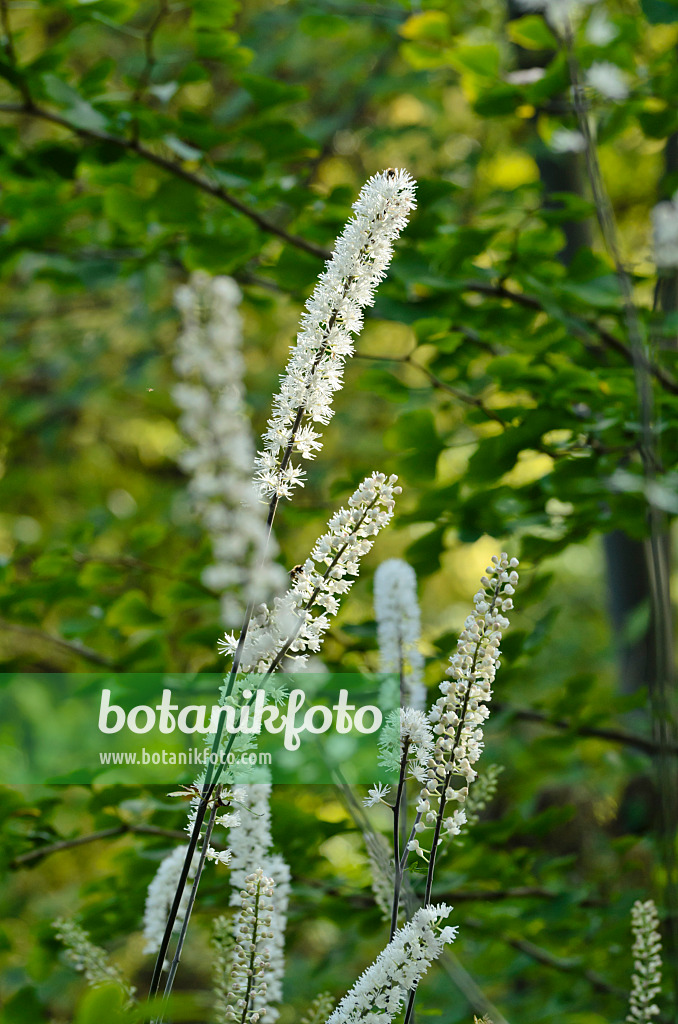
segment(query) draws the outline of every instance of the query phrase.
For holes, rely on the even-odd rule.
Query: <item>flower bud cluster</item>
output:
[[[401,691],[399,703],[418,709],[425,707],[426,691],[422,678],[424,659],[419,647],[421,629],[419,604],[417,598],[417,584],[416,573],[404,560],[394,558],[382,562],[376,570],[374,580],[374,603],[380,659],[380,672],[391,673],[399,677]]]
[[[234,944],[231,951],[231,963],[230,984],[223,1016],[225,1021],[235,1024],[256,1024],[266,1017],[267,991],[267,976],[270,965],[268,942],[272,937],[274,881],[266,876],[260,867],[246,877],[244,887],[240,894],[240,910],[236,916],[234,930]]]
[[[475,610],[467,619],[458,641],[456,653],[451,657],[446,679],[440,684],[441,696],[428,714],[435,737],[435,747],[427,765],[427,775],[417,806],[418,819],[414,832],[421,833],[436,826],[439,810],[449,801],[466,802],[469,787],[476,777],[475,765],[483,749],[483,725],[489,714],[488,706],[492,695],[491,687],[499,665],[501,633],[510,625],[504,614],[513,608],[512,597],[518,582],[517,559],[502,555],[493,557],[474,600]],[[465,810],[460,806],[443,820],[439,838],[458,835],[466,819]],[[416,835],[410,842],[409,848],[420,855],[425,854]],[[456,789],[452,784],[453,779],[461,780],[462,785]]]
[[[284,596],[275,600],[273,606],[262,605],[255,613],[249,626],[241,663],[242,671],[267,672],[283,650],[290,657],[303,664],[309,651],[315,653],[320,650],[323,637],[330,624],[330,617],[338,613],[341,596],[349,590],[359,572],[360,559],[371,550],[376,536],[392,519],[396,496],[402,489],[396,485],[397,477],[374,473],[363,481],[348,501],[348,507],[341,509],[330,518],[327,533],[318,539],[308,559],[296,572],[294,581]],[[226,633],[219,648],[230,657],[234,654],[238,641],[234,633]]]
[[[64,944],[69,961],[76,970],[82,972],[90,985],[95,988],[101,985],[115,984],[122,990],[126,1007],[131,1007],[135,1001],[134,996],[136,989],[125,980],[120,970],[110,962],[107,952],[91,942],[89,934],[72,920],[66,919],[57,919],[53,925],[57,938]]]
[[[316,997],[311,1004],[305,1014],[301,1019],[300,1024],[323,1024],[334,1005],[334,998],[329,992],[325,992]]]
[[[405,227],[411,210],[415,207],[415,183],[406,171],[390,169],[370,177],[353,206],[354,214],[336,243],[333,254],[307,304],[299,333],[277,396],[264,438],[264,450],[257,453],[256,474],[262,499],[290,497],[295,486],[303,485],[304,470],[292,458],[293,454],[311,460],[321,447],[320,435],[311,424],[327,425],[333,415],[332,402],[334,393],[342,387],[345,360],[353,353],[353,337],[362,330],[364,308],[373,304],[376,287],[384,277],[393,255],[393,243]]]
[[[632,908],[632,929],[635,939],[632,949],[634,960],[634,972],[632,976],[632,990],[630,996],[629,1011],[626,1020],[632,1024],[651,1024],[651,1018],[659,1015],[660,1010],[654,1001],[661,990],[661,972],[662,964],[658,914],[654,901],[650,899],[644,902],[636,901]]]
[[[374,962],[361,976],[327,1020],[328,1024],[387,1024],[395,1018],[409,992],[421,979],[432,962],[442,954],[445,945],[456,937],[456,927],[445,926],[441,923],[449,916],[452,908],[443,903],[418,910],[410,922],[396,932],[393,938]]]
[[[269,557],[275,553],[275,543],[268,539],[265,511],[258,501],[251,482],[254,448],[244,396],[242,346],[241,293],[235,281],[227,277],[211,277],[203,272],[195,272],[187,284],[177,289],[175,301],[182,315],[183,326],[174,365],[180,379],[171,392],[182,413],[179,425],[190,445],[179,454],[178,462],[190,478],[189,491],[194,507],[211,540],[214,562],[203,573],[203,582],[221,595],[222,617],[226,625],[239,621],[248,598],[263,601],[284,588],[284,570]]]

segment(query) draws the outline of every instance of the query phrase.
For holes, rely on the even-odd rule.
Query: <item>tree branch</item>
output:
[[[548,312],[538,297],[509,289],[504,285],[473,281],[464,282],[463,290],[498,298],[505,299],[532,310]],[[606,347],[617,352],[631,365],[636,365],[637,359],[631,348],[613,334],[597,323],[581,320],[579,329],[583,333],[595,333]],[[643,366],[667,392],[678,396],[678,383],[667,370],[643,357]]]
[[[16,856],[10,863],[10,868],[19,868],[55,853],[105,839],[117,837],[128,834],[152,835],[175,840],[186,840],[186,835],[183,831],[167,829],[151,825],[121,823],[120,825],[69,839],[63,839]]]
[[[10,632],[34,641],[38,640],[52,645],[64,651],[78,656],[92,663],[110,669],[116,669],[116,664],[112,660],[92,649],[75,642],[68,641],[61,637],[48,633],[36,628],[13,623],[0,619],[0,631]]]
[[[596,972],[589,968],[583,968],[578,960],[567,959],[557,956],[527,940],[505,933],[497,933],[494,929],[491,935],[539,963],[564,973],[577,974],[585,978],[594,989],[624,1000],[628,999],[628,992],[623,989],[608,982]],[[486,926],[480,921],[473,919],[466,919],[463,923],[475,930],[486,931]]]
[[[137,569],[190,585],[210,596],[215,598],[215,593],[201,582],[199,578],[195,578],[188,575],[174,572],[132,556],[121,555],[117,556],[103,556],[91,555],[76,551],[72,553],[72,558],[78,564],[82,565],[93,563],[131,569]]]
[[[586,737],[596,738],[635,748],[652,756],[657,753],[659,746],[653,739],[640,736],[619,729],[572,724],[566,720],[552,717],[547,713],[529,709],[515,708],[506,704],[498,703],[494,706],[496,711],[504,711],[521,720],[533,722]],[[678,744],[670,743],[666,748],[671,754],[678,755]]]
[[[135,155],[225,203],[252,221],[262,231],[280,238],[287,243],[322,260],[329,259],[330,253],[321,247],[300,237],[289,233],[276,225],[236,198],[220,185],[199,174],[188,171],[178,161],[162,156],[135,138],[126,138],[95,129],[87,128],[72,123],[66,117],[28,101],[22,104],[0,103],[0,112],[22,115],[52,123],[68,130],[84,140],[108,144]]]

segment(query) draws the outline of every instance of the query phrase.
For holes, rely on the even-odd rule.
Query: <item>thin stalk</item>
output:
[[[631,279],[621,256],[614,213],[606,190],[590,126],[571,29],[568,25],[563,34],[571,82],[574,108],[585,143],[586,166],[603,240],[614,264],[622,294],[625,318],[629,336],[641,428],[639,449],[646,488],[648,534],[646,550],[656,653],[656,674],[649,687],[653,737],[658,747],[655,765],[659,802],[659,845],[665,873],[664,890],[667,911],[666,922],[668,943],[671,953],[674,1017],[678,1012],[678,868],[675,843],[675,781],[672,777],[669,755],[674,721],[669,691],[675,678],[672,609],[665,542],[667,522],[665,513],[656,506],[650,492],[661,466],[656,440],[654,397],[650,372],[651,352],[644,336],[634,299]]]
[[[397,928],[400,897],[403,873],[400,869],[400,818],[403,807],[403,798],[405,786],[408,755],[410,741],[409,736],[404,745],[400,766],[399,784],[393,809],[394,818],[393,823],[394,865],[395,870],[394,885],[394,891],[389,942],[392,940]]]
[[[198,872],[202,872],[215,822],[217,811],[220,805],[218,791],[214,797],[210,816],[204,837],[197,871],[194,880],[172,963],[169,971],[164,993],[163,1006],[158,1024],[162,1024],[165,1008],[171,991],[183,948],[192,911],[196,900],[198,884]]]

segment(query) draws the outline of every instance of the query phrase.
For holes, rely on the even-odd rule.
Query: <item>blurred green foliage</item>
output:
[[[127,0],[3,0],[0,115],[2,305],[0,650],[3,670],[85,670],[98,663],[132,671],[218,671],[219,600],[199,582],[210,546],[193,518],[175,457],[182,444],[171,394],[177,321],[172,291],[195,268],[234,275],[244,288],[249,396],[256,430],[261,430],[305,298],[364,178],[387,165],[406,166],[419,181],[419,205],[366,325],[319,458],[298,501],[281,510],[276,528],[287,567],[301,561],[328,514],[367,471],[397,471],[405,488],[393,528],[380,540],[326,644],[324,658],[333,669],[359,670],[377,665],[370,574],[380,558],[402,554],[419,572],[428,680],[434,691],[488,557],[501,545],[523,560],[523,580],[487,736],[487,759],[505,765],[497,799],[472,834],[441,857],[437,892],[455,905],[456,955],[508,1020],[594,1024],[623,1019],[631,965],[628,914],[634,898],[656,893],[661,880],[653,838],[655,817],[646,751],[596,736],[595,730],[643,728],[644,693],[620,696],[599,537],[616,529],[641,539],[647,527],[636,391],[619,285],[595,230],[592,205],[577,179],[544,202],[543,162],[576,163],[548,148],[555,128],[576,126],[566,101],[567,65],[539,13],[510,18],[503,2],[310,0],[197,0],[132,3]],[[1,1024],[118,1019],[107,993],[87,994],[60,954],[49,923],[58,915],[75,915],[145,992],[150,970],[139,932],[146,887],[173,837],[134,832],[140,826],[181,831],[185,813],[161,792],[57,787],[2,791],[1,860],[9,875],[0,900]],[[678,129],[678,6],[671,0],[609,0],[613,38],[594,45],[581,24],[575,43],[581,65],[610,60],[629,77],[631,95],[621,104],[592,97],[601,160],[653,356],[662,473],[655,500],[671,517],[678,509],[677,316],[652,307],[656,273],[650,257],[650,209],[678,185],[665,145]],[[363,839],[336,792],[311,785],[274,793],[275,838],[293,870],[288,983],[280,1024],[291,1024],[322,989],[341,996],[386,939],[371,893]],[[226,868],[208,872],[178,986],[184,991],[209,990],[209,920],[225,903]],[[472,1019],[472,1007],[440,968],[423,989],[418,1012],[450,1023]],[[31,859],[28,855],[63,839],[114,828],[115,837]],[[561,253],[576,228],[593,236],[565,264]],[[535,64],[545,73],[522,85],[509,72]],[[176,1019],[200,1020],[204,1009],[178,1009]],[[631,628],[647,629],[647,608],[640,607]]]

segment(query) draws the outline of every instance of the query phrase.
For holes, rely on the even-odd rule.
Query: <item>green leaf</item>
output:
[[[242,85],[250,94],[259,108],[263,110],[271,108],[282,103],[291,103],[300,101],[307,96],[307,89],[302,86],[290,84],[261,76],[250,74],[242,75],[240,80]]]
[[[121,1024],[130,1017],[123,1012],[123,997],[120,987],[116,985],[103,985],[86,993],[81,1002],[73,1024]]]
[[[422,12],[411,15],[399,28],[399,34],[406,39],[420,41],[445,42],[450,35],[449,15],[443,10],[427,10]]]
[[[547,50],[554,50],[558,48],[557,41],[548,27],[544,18],[538,15],[528,15],[518,19],[509,21],[507,27],[507,33],[512,42],[525,49],[536,51]]]
[[[104,211],[111,222],[135,234],[139,233],[141,229],[145,227],[148,205],[135,191],[123,185],[112,185],[106,191],[104,198]]]
[[[377,366],[373,366],[362,372],[357,381],[357,386],[360,390],[369,392],[383,397],[392,402],[403,402],[408,400],[410,396],[410,390],[392,372]]]
[[[192,0],[191,9],[191,20],[194,27],[199,29],[214,30],[220,30],[231,25],[235,16],[241,5],[239,0]]]
[[[119,598],[109,607],[106,617],[106,623],[119,629],[124,633],[131,633],[140,628],[158,625],[162,618],[151,610],[148,605],[146,595],[138,590],[133,590],[126,593]]]
[[[453,67],[462,72],[470,72],[482,78],[496,78],[499,72],[500,56],[498,47],[493,44],[482,44],[478,45],[465,45],[457,46],[449,52],[449,62]]]
[[[65,110],[68,120],[79,128],[95,131],[106,131],[108,127],[108,122],[104,115],[97,110],[64,80],[51,73],[47,73],[42,76],[42,82],[48,97]]]
[[[401,452],[398,463],[398,471],[407,479],[413,482],[429,482],[434,480],[438,456],[443,446],[436,430],[432,413],[429,409],[418,409],[401,414],[394,425],[386,434],[385,441],[390,448]]]

